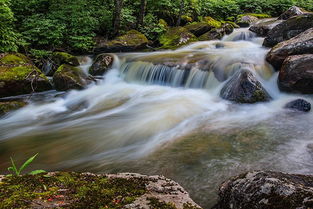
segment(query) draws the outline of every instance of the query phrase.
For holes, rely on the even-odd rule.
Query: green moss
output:
[[[5,114],[11,111],[16,110],[25,106],[28,103],[21,101],[9,101],[7,102],[0,102],[0,115]]]
[[[241,27],[234,22],[230,21],[221,21],[222,25],[225,24],[229,24],[233,26],[233,28],[239,28]]]
[[[189,23],[193,21],[193,18],[187,15],[182,15],[181,18],[184,22]]]
[[[160,43],[164,46],[161,47],[164,49],[175,49],[179,47],[198,40],[197,39],[197,38],[185,28],[183,27],[173,27],[175,28],[171,28],[164,34],[159,38]]]
[[[203,18],[203,22],[207,23],[208,24],[213,27],[218,28],[219,28],[223,25],[222,24],[221,22],[216,20],[213,18],[209,16]]]
[[[148,40],[145,35],[135,30],[130,30],[124,35],[120,36],[113,40],[107,43],[108,46],[122,45],[125,46],[138,46],[149,43],[148,42]]]
[[[56,208],[121,208],[126,205],[131,203],[138,197],[146,193],[146,181],[138,178],[125,179],[119,178],[108,178],[105,176],[99,176],[86,174],[68,173],[55,173],[57,174],[47,176],[46,174],[42,174],[34,176],[27,175],[18,177],[14,176],[3,179],[0,185],[0,208],[31,208],[43,204],[47,207],[55,206],[56,202],[60,205]]]
[[[251,16],[256,17],[260,19],[266,18],[270,18],[271,16],[267,14],[263,14],[249,13],[245,13],[247,14],[242,14],[237,16],[237,19],[239,19],[244,16]]]
[[[33,75],[35,75],[31,73],[35,72],[42,78],[48,81],[48,79],[45,75],[41,73],[39,69],[34,66],[30,65],[23,65],[25,66],[12,67],[0,66],[0,80],[2,81],[19,80],[23,80],[25,79],[32,74]]]
[[[13,64],[17,65],[22,64],[29,64],[30,62],[30,60],[24,55],[19,53],[16,53],[12,54],[5,54],[0,60],[0,64],[8,65],[9,64]]]
[[[167,203],[159,201],[157,198],[148,198],[149,204],[150,205],[152,209],[178,209],[175,207],[176,206],[170,203]]]
[[[69,64],[75,66],[79,66],[80,64],[77,58],[74,56],[70,54],[63,52],[56,52],[54,53],[53,54],[52,60],[53,58],[53,60],[58,66],[64,64]]]
[[[160,19],[159,21],[159,25],[161,25],[165,28],[168,28],[168,24],[164,19]]]

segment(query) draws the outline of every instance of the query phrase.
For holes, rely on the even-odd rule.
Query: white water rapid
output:
[[[162,174],[177,181],[189,191],[193,199],[205,208],[209,208],[215,203],[218,185],[228,178],[241,172],[256,169],[269,169],[288,172],[309,173],[313,171],[312,151],[306,146],[312,142],[313,130],[313,113],[303,114],[284,109],[284,105],[293,99],[304,98],[313,103],[312,96],[285,94],[279,91],[277,85],[277,73],[264,61],[268,49],[261,47],[262,40],[246,29],[240,29],[220,41],[197,42],[174,51],[165,51],[146,53],[126,53],[118,54],[113,67],[99,83],[91,85],[83,91],[71,91],[63,95],[54,96],[54,92],[49,92],[40,101],[35,100],[25,107],[2,117],[0,121],[0,173],[6,172],[10,155],[19,162],[34,154],[39,153],[38,159],[34,162],[32,169],[38,168],[48,170],[68,170],[98,172],[137,172],[145,174]],[[219,98],[219,93],[226,81],[238,70],[243,68],[248,69],[256,75],[258,79],[273,98],[271,102],[248,105],[237,105]],[[81,68],[87,73],[92,60],[87,57]]]

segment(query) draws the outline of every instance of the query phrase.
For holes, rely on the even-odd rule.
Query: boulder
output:
[[[282,14],[280,15],[278,19],[281,20],[286,20],[290,18],[291,17],[301,15],[309,12],[307,12],[307,11],[302,8],[295,6],[290,7],[287,11],[286,11]]]
[[[238,70],[226,84],[225,84],[220,93],[220,95],[223,99],[231,101],[238,103],[246,103],[250,104],[260,102],[265,102],[271,100],[271,97],[263,87],[262,85],[256,78],[249,70],[244,69],[242,70]]]
[[[74,66],[79,66],[80,64],[78,58],[72,55],[65,52],[54,52],[51,56],[51,60],[47,60],[43,65],[43,70],[45,74],[45,75],[49,76],[53,76],[53,75],[56,71],[62,64],[66,64]]]
[[[196,36],[198,37],[211,30],[212,29],[214,29],[212,28],[214,27],[209,24],[204,22],[195,22],[190,24],[189,24],[184,27],[188,30],[188,31],[192,33]]]
[[[83,89],[89,84],[93,81],[81,70],[82,69],[66,64],[62,64],[55,73],[53,77],[53,80],[56,90],[61,91],[66,91],[72,89],[79,89],[77,90]]]
[[[309,53],[313,53],[313,28],[311,28],[302,33],[295,37],[286,41],[284,41],[278,44],[273,48],[271,50],[267,55],[266,60],[276,68],[276,70],[280,70],[281,67],[284,61],[288,56],[295,55],[305,54]]]
[[[129,52],[141,50],[147,48],[148,42],[149,42],[145,35],[135,30],[130,30],[125,34],[116,38],[113,40],[104,42],[100,41],[97,44],[95,50],[94,48],[94,52],[98,54],[100,53],[104,53],[125,52]]]
[[[14,96],[18,95],[44,91],[52,89],[52,87],[47,77],[35,66],[31,62],[27,57],[18,53],[13,54],[2,54],[0,60],[0,97]]]
[[[221,185],[219,189],[219,199],[217,205],[213,208],[218,209],[277,209],[313,208],[313,176],[304,175],[288,174],[270,171],[256,171],[243,174],[232,178]]]
[[[263,37],[267,36],[268,32],[272,29],[277,25],[283,22],[283,20],[277,20],[275,17],[274,19],[270,18],[272,19],[261,20],[257,22],[252,26],[248,29],[251,31],[255,33],[259,36]]]
[[[239,15],[236,21],[236,24],[240,26],[241,27],[248,27],[252,24],[257,22],[259,19],[257,17],[250,15]]]
[[[301,99],[297,99],[297,100],[292,101],[286,104],[285,107],[285,108],[299,111],[304,112],[309,112],[311,109],[311,104],[305,100]]]
[[[233,32],[234,28],[231,24],[227,23],[225,24],[223,24],[221,28],[215,28],[206,33],[199,37],[199,40],[202,41],[212,40],[221,39],[226,35],[227,35]]]
[[[23,101],[15,100],[16,101],[12,100],[13,101],[0,101],[0,116],[1,116],[7,113],[21,108],[27,105],[27,103]]]
[[[167,49],[175,49],[179,47],[195,41],[197,41],[197,40],[196,36],[183,27],[173,27],[175,28],[170,28],[166,33],[161,36],[160,35],[159,41],[162,45],[162,48]]]
[[[111,54],[101,54],[97,56],[94,62],[90,68],[89,71],[90,74],[94,76],[101,76],[111,68],[113,64],[114,60],[114,56]]]
[[[313,14],[305,14],[293,17],[292,17],[285,21],[277,25],[272,29],[268,32],[267,36],[264,41],[263,45],[267,47],[272,47],[279,43],[283,41],[288,40],[307,30],[308,29],[313,27]]]
[[[138,208],[146,209],[151,208],[186,209],[200,209],[200,207],[192,200],[187,192],[177,183],[162,176],[148,176],[132,173],[110,174],[97,175],[90,173],[58,172],[52,173],[44,173],[35,175],[7,176],[0,176],[0,196],[1,200],[0,205],[1,208],[127,208],[131,209]]]
[[[279,76],[278,82],[280,90],[290,92],[294,92],[308,94],[312,94],[313,92],[313,54],[307,54],[305,55],[296,55],[288,57],[283,64],[283,65],[280,71]]]

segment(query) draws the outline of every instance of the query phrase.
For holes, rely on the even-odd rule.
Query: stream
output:
[[[262,40],[246,29],[236,29],[233,33],[218,41],[197,42],[173,51],[164,51],[140,53],[126,53],[116,54],[113,67],[97,84],[93,84],[83,91],[71,91],[65,94],[59,94],[53,91],[38,95],[28,106],[7,115],[0,119],[0,173],[6,173],[10,163],[10,156],[20,163],[36,153],[40,153],[29,169],[37,169],[104,173],[133,172],[150,175],[163,175],[180,183],[190,194],[194,201],[205,208],[211,208],[216,202],[219,185],[230,177],[250,170],[271,170],[295,173],[308,174],[313,172],[313,150],[307,146],[313,142],[313,113],[301,113],[284,109],[285,104],[297,98],[303,98],[312,103],[313,99],[310,95],[287,94],[280,92],[277,86],[277,73],[264,60],[269,49],[262,47]],[[220,90],[234,72],[241,69],[248,69],[255,74],[273,99],[271,102],[248,105],[239,105],[219,98]],[[89,56],[80,67],[87,73],[92,60]]]

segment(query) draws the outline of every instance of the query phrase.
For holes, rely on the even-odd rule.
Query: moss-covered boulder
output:
[[[272,29],[268,32],[267,36],[264,41],[263,45],[267,47],[272,47],[279,43],[283,41],[288,40],[307,30],[311,28],[313,28],[313,14],[305,14],[293,17],[292,17],[285,21],[277,25]]]
[[[53,75],[61,65],[66,64],[74,66],[78,66],[80,65],[79,61],[77,57],[72,55],[65,52],[54,52],[51,56],[51,61],[52,61],[49,65],[49,69],[48,67],[45,71],[45,74],[48,76],[53,76]]]
[[[216,28],[220,28],[222,26],[222,22],[219,21],[214,19],[215,18],[209,17],[211,16],[207,16],[203,18],[202,22],[209,24],[211,27]]]
[[[222,39],[224,36],[229,34],[233,32],[234,28],[232,24],[226,23],[227,24],[223,24],[221,28],[215,28],[204,34],[199,37],[199,41],[206,41],[211,40]]]
[[[135,30],[130,30],[125,34],[116,38],[113,40],[106,42],[98,42],[96,48],[94,49],[95,53],[105,53],[124,52],[129,52],[141,50],[147,48],[148,42],[149,42],[145,35]]]
[[[236,20],[236,24],[237,24],[241,27],[248,27],[252,24],[257,22],[259,20],[258,17],[257,17],[254,15],[249,14],[245,14],[243,15],[239,15]]]
[[[17,101],[19,100],[14,101],[15,100],[11,101],[0,101],[0,116],[1,116],[7,113],[21,108],[25,106],[26,104],[27,106],[27,103],[23,101]]]
[[[113,64],[114,60],[114,55],[112,54],[101,54],[97,56],[94,62],[90,68],[89,71],[90,74],[94,76],[101,76],[111,68]]]
[[[35,92],[39,92],[43,91],[50,90],[52,87],[47,77],[36,67],[35,67],[27,57],[21,54],[16,53],[14,54],[2,54],[0,57],[0,97],[14,96],[24,94]]]
[[[92,82],[90,78],[79,68],[66,64],[62,64],[55,73],[53,77],[53,79],[54,85],[56,90],[61,91],[66,91],[72,89],[76,89],[80,90],[85,88],[86,86]]]
[[[185,27],[188,31],[192,33],[196,36],[198,37],[209,31],[214,28],[214,27],[207,23],[203,22],[195,22],[190,24],[189,24],[185,26]]]
[[[248,70],[244,69],[236,72],[230,80],[225,84],[220,93],[220,95],[223,99],[235,102],[236,103],[244,103],[251,104],[261,102],[266,102],[271,100],[271,97],[254,75]]]
[[[175,28],[170,28],[166,33],[162,35],[159,39],[160,44],[162,44],[162,48],[167,49],[175,49],[181,46],[197,41],[197,40],[196,36],[183,27],[173,27]]]
[[[238,208],[245,209],[280,209],[313,208],[313,176],[305,175],[289,174],[270,171],[256,171],[239,175],[228,180],[221,185],[219,191],[219,199],[218,204],[213,208],[220,209]]]
[[[14,176],[0,176],[0,208],[98,208],[156,208],[179,209],[195,209],[200,208],[197,204],[192,201],[188,194],[180,185],[173,181],[161,176],[147,176],[136,174],[97,175],[89,173],[72,173],[61,172],[57,173],[47,173],[36,175]]]

